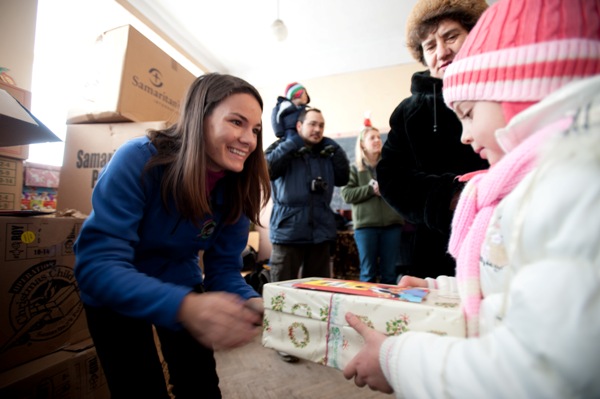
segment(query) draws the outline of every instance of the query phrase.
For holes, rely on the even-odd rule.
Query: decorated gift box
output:
[[[266,347],[341,370],[362,349],[363,339],[345,320],[345,314],[350,311],[371,327],[390,336],[399,335],[410,330],[460,337],[465,337],[465,323],[458,297],[442,295],[435,290],[419,289],[401,289],[396,286],[355,281],[318,278],[308,278],[267,284],[262,288],[265,308],[262,343]]]

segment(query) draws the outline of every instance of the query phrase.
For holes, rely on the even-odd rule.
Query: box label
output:
[[[64,241],[57,244],[47,245],[43,244],[38,231],[34,224],[20,223],[6,223],[6,246],[5,261],[19,261],[27,259],[34,259],[61,256],[70,256],[74,255],[73,246],[77,237],[80,224],[74,224],[70,232]]]
[[[17,165],[16,161],[10,161],[3,159],[0,162],[0,185],[9,186],[16,186],[17,182]]]

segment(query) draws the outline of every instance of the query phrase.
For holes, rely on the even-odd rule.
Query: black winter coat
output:
[[[443,100],[441,79],[431,77],[428,71],[414,73],[410,87],[412,95],[401,102],[390,117],[390,131],[382,152],[382,158],[377,167],[378,179],[381,193],[385,200],[417,228],[415,236],[414,268],[409,272],[413,275],[423,277],[435,277],[440,274],[454,275],[455,263],[447,252],[451,221],[454,212],[449,209],[454,194],[463,189],[463,184],[456,180],[457,176],[471,171],[488,168],[488,164],[474,153],[470,146],[464,145],[460,142],[462,127],[454,112],[446,106]]]

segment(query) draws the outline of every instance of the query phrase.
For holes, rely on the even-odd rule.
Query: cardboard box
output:
[[[155,327],[153,325],[152,329],[153,329],[154,340],[162,367],[166,385],[168,393],[170,398],[174,399],[175,397],[172,391],[174,387],[170,383],[170,374],[167,363],[164,357],[160,340],[157,332]]]
[[[23,188],[23,161],[18,159],[0,157],[0,210],[4,211],[11,210],[21,210],[21,200]]]
[[[0,88],[6,91],[24,107],[29,110],[31,109],[31,94],[30,92],[13,85],[5,83],[0,81]],[[0,156],[9,157],[19,159],[27,159],[29,155],[29,145],[18,145],[20,146],[0,147]]]
[[[0,373],[0,397],[8,399],[19,398],[56,398],[109,399],[110,395],[105,377],[91,339],[82,342],[10,370]]]
[[[61,167],[34,163],[30,162],[24,162],[24,185],[22,190],[21,203],[21,210],[32,210],[51,211],[56,209],[58,194],[57,189],[58,189]]]
[[[56,188],[24,186],[22,191],[21,204],[21,210],[48,211],[55,211],[57,207],[58,192]]]
[[[91,211],[91,195],[101,170],[108,162],[119,146],[128,140],[145,135],[149,129],[161,129],[167,127],[167,122],[147,122],[142,123],[92,124],[76,124],[67,126],[63,163],[61,170],[59,187],[58,191],[59,195],[57,205],[58,209],[75,209],[88,215]]]
[[[5,370],[41,357],[90,337],[73,270],[75,260],[73,245],[84,219],[45,216],[23,217],[1,216],[0,224],[0,371]]]
[[[325,279],[308,278],[267,284],[263,288],[263,294],[265,310],[262,342],[265,347],[275,349],[308,360],[336,368],[341,370],[362,348],[363,338],[345,322],[345,314],[350,311],[358,316],[371,327],[388,335],[398,335],[410,330],[462,337],[465,337],[465,323],[458,298],[444,297],[435,291],[430,291],[421,304],[382,297],[356,295],[295,288],[294,284],[299,283],[324,281]],[[394,295],[386,292],[389,286],[353,281],[328,279],[326,280],[340,286],[352,285],[361,287],[376,286],[376,289],[367,288],[371,294],[385,296]]]
[[[24,186],[35,187],[58,188],[59,184],[61,166],[57,166],[28,162],[24,162]]]
[[[138,122],[164,120],[174,122],[178,116],[181,103],[189,86],[197,78],[129,24],[104,32],[97,40],[90,58],[90,75],[88,80],[83,86],[81,95],[69,111],[67,120],[68,124],[99,122],[120,122],[129,121]]]

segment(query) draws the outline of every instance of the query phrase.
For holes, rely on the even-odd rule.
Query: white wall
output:
[[[2,0],[0,10],[0,54],[0,67],[4,67],[9,69],[8,74],[14,79],[17,86],[26,90],[31,91],[34,54],[34,48],[35,30],[37,6],[37,0]]]

